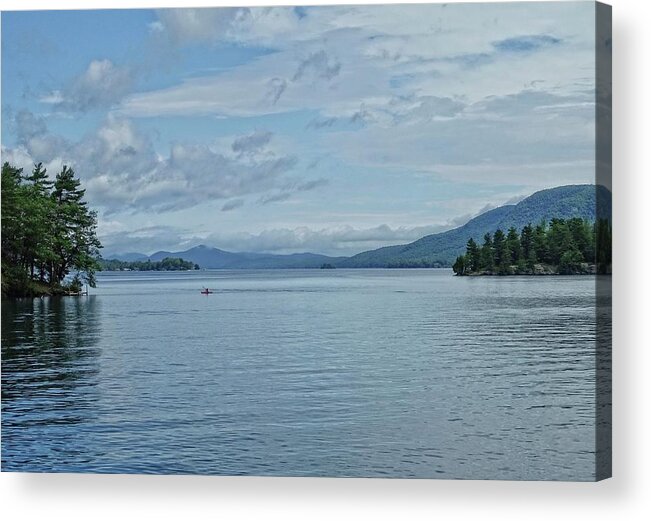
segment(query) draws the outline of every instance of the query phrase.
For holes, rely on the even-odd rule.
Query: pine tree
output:
[[[29,198],[29,210],[25,222],[26,235],[25,240],[25,254],[29,261],[29,268],[30,278],[34,278],[36,268],[38,268],[40,281],[45,283],[45,268],[48,262],[53,258],[52,243],[52,232],[51,225],[55,210],[55,206],[49,195],[54,183],[48,178],[47,171],[39,162],[34,168],[31,174],[25,178],[27,194]]]
[[[21,254],[23,248],[25,228],[23,224],[25,218],[27,197],[24,188],[21,184],[22,180],[22,169],[15,168],[5,162],[2,167],[1,202],[1,261],[2,283],[2,295],[14,293],[14,288],[26,284],[27,275],[24,269]]]
[[[602,274],[606,274],[611,272],[612,256],[612,226],[610,221],[606,219],[599,219],[595,224],[597,269],[597,273]]]
[[[514,265],[518,264],[522,257],[522,250],[518,233],[515,227],[510,227],[508,231],[506,239],[507,245],[510,251],[511,256],[510,260],[510,264]]]
[[[458,256],[453,265],[453,270],[455,274],[460,276],[465,274],[467,269],[467,260],[465,256],[461,255],[459,256]]]
[[[501,229],[497,229],[493,236],[494,260],[494,264],[498,272],[507,270],[509,265],[510,265],[511,255],[505,236]]]
[[[473,238],[470,238],[467,243],[466,253],[466,257],[468,264],[468,268],[472,271],[478,271],[480,268],[481,261],[479,248]]]
[[[594,263],[595,261],[594,234],[593,226],[586,220],[579,218],[572,218],[567,221],[567,225],[577,250],[580,252],[583,262]]]
[[[557,265],[560,263],[561,257],[565,252],[572,251],[578,252],[578,248],[574,242],[573,238],[566,220],[553,218],[550,223],[549,230],[547,234],[547,240],[549,251],[549,264]]]
[[[526,264],[530,267],[536,262],[534,243],[533,230],[531,224],[527,224],[527,225],[523,227],[520,235],[521,253],[522,258]]]
[[[101,245],[95,233],[97,222],[96,214],[88,209],[84,200],[84,190],[80,189],[80,181],[76,179],[72,170],[66,167],[51,181],[41,163],[36,164],[30,175],[24,177],[22,170],[5,163],[2,168],[2,295],[21,296],[41,293],[47,282],[53,292],[61,292],[64,277],[73,270],[77,271],[77,280],[84,280],[93,287],[95,283],[94,274],[98,266],[97,259]]]
[[[549,265],[544,272],[557,272],[561,274],[580,274],[589,273],[588,265],[596,263],[597,274],[606,274],[611,272],[612,255],[612,228],[609,220],[600,219],[592,224],[580,218],[563,219],[552,218],[548,226],[544,221],[534,228],[529,224],[523,227],[519,235],[516,229],[511,227],[506,235],[498,228],[492,236],[488,232],[484,237],[484,243],[480,250],[472,238],[467,241],[466,255],[457,259],[455,270],[461,274],[476,271],[485,271],[499,275],[518,274],[531,274],[534,264],[539,263]],[[479,266],[476,270],[474,259],[478,259]]]
[[[492,238],[490,233],[486,233],[484,236],[484,241],[480,253],[480,269],[483,270],[492,271],[494,268],[494,260],[493,245]]]
[[[97,260],[101,246],[95,232],[97,223],[96,212],[89,211],[83,198],[86,190],[80,188],[80,181],[75,178],[74,171],[65,165],[61,172],[56,176],[52,197],[56,205],[56,216],[54,220],[55,235],[54,244],[55,260],[51,262],[50,275],[50,281],[58,283],[73,269],[84,273],[84,280],[94,288],[95,282],[94,274],[99,267]]]
[[[537,263],[550,263],[549,255],[549,251],[547,239],[547,229],[546,222],[543,221],[535,227],[533,234],[534,262]]]

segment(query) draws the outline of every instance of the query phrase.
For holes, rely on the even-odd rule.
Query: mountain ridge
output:
[[[211,269],[259,269],[318,268],[327,263],[331,264],[340,261],[344,257],[335,257],[312,253],[274,254],[247,252],[231,252],[207,246],[202,244],[184,251],[177,252],[161,251],[152,254],[149,258],[153,261],[159,261],[167,257],[179,257],[197,264],[202,268]]]
[[[519,230],[528,223],[535,224],[555,218],[569,218],[578,217],[593,221],[597,218],[609,218],[612,210],[612,193],[602,185],[578,185],[568,185],[541,190],[534,193],[515,204],[506,204],[483,213],[471,219],[463,225],[447,231],[428,235],[409,243],[383,247],[358,253],[349,257],[337,257],[307,252],[288,254],[241,252],[231,252],[202,244],[180,252],[159,251],[149,256],[133,253],[108,258],[143,256],[135,260],[159,261],[167,257],[180,257],[208,269],[245,269],[318,268],[325,264],[343,268],[430,267],[449,267],[457,256],[465,250],[466,242],[471,237],[479,243],[485,233],[492,233],[499,228],[505,231],[512,226]]]
[[[485,233],[492,233],[499,228],[505,231],[512,226],[519,230],[529,223],[535,224],[555,218],[568,218],[578,217],[593,221],[598,217],[609,218],[612,210],[611,192],[602,185],[566,185],[536,192],[515,204],[504,205],[476,216],[463,225],[454,229],[426,236],[407,244],[386,247],[359,253],[340,263],[340,267],[399,267],[403,265],[409,267],[421,264],[425,266],[450,266],[456,257],[465,251],[467,240],[471,238],[480,243]]]

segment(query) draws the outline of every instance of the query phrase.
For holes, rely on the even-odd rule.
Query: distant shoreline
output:
[[[115,259],[99,259],[100,271],[108,271],[127,272],[134,271],[138,272],[153,271],[188,271],[199,270],[200,266],[193,262],[187,261],[178,257],[167,257],[159,261],[153,261],[149,260],[143,261],[122,261]]]
[[[211,272],[248,272],[271,271],[279,272],[300,271],[319,272],[324,271],[345,273],[351,271],[439,271],[453,271],[448,267],[439,267],[425,268],[421,267],[399,268],[376,267],[370,268],[341,268],[334,270],[308,267],[304,268],[286,268],[205,268],[198,270],[149,270],[145,271],[129,270],[104,270],[96,274],[101,279],[103,275],[126,274],[163,273],[172,274]],[[467,273],[458,276],[471,278],[478,277],[527,277],[584,276],[611,275],[611,273],[599,274],[592,269],[576,273],[568,274],[550,270],[535,273],[515,272],[506,274],[493,272]],[[48,287],[34,289],[27,293],[9,296],[3,295],[3,300],[11,301],[29,298],[33,299],[45,297],[73,297],[86,296],[85,292],[73,292],[60,288],[53,289]]]
[[[131,273],[185,273],[190,272],[194,273],[209,272],[240,272],[273,271],[307,271],[311,272],[324,271],[336,271],[340,272],[355,271],[447,271],[453,272],[452,267],[352,267],[338,268],[335,270],[328,270],[312,267],[290,267],[250,268],[246,267],[240,268],[232,268],[201,268],[198,270],[175,270],[171,271],[159,270],[138,271],[136,270],[104,270],[97,273],[101,278],[102,274]],[[560,273],[551,270],[543,272],[537,273],[522,272],[502,273],[492,272],[470,273],[465,273],[460,276],[467,277],[493,276],[497,277],[512,276],[558,276],[589,275],[598,275],[598,273],[592,271],[588,271],[577,273]],[[608,273],[604,275],[612,275]]]

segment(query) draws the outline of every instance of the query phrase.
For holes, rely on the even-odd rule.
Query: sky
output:
[[[90,206],[98,211],[98,233],[106,253],[180,251],[201,243],[231,251],[349,255],[382,246],[410,242],[428,234],[447,230],[490,208],[517,201],[540,189],[569,184],[595,183],[595,8],[593,2],[514,3],[288,7],[2,12],[2,160],[28,170],[41,161],[54,176],[64,164],[72,166],[84,185]]]

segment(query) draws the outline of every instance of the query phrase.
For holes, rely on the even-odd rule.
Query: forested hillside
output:
[[[539,191],[516,204],[502,206],[477,216],[461,227],[446,232],[430,235],[408,244],[386,247],[361,253],[339,262],[337,267],[434,267],[451,266],[457,256],[464,252],[469,237],[480,243],[486,233],[492,233],[498,229],[507,230],[512,227],[519,231],[529,223],[538,224],[555,218],[560,219],[580,218],[593,222],[598,218],[609,219],[611,214],[611,192],[601,185],[570,185]]]
[[[497,275],[594,274],[606,274],[611,272],[612,227],[609,220],[599,219],[593,223],[585,219],[575,218],[566,220],[553,218],[548,224],[543,222],[535,226],[528,224],[519,233],[513,226],[506,233],[498,228],[493,234],[486,233],[480,246],[472,237],[468,239],[465,254],[458,256],[452,267],[456,275]]]

